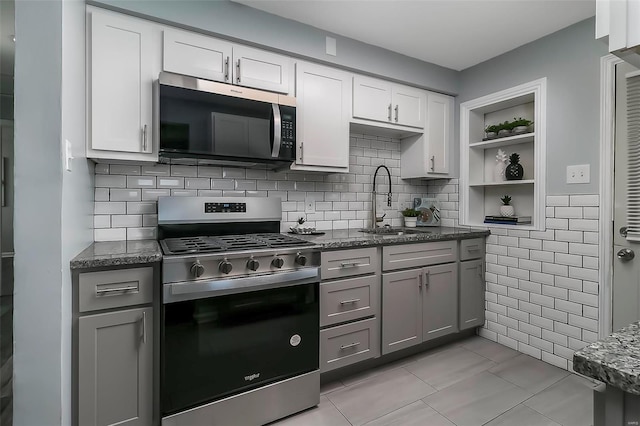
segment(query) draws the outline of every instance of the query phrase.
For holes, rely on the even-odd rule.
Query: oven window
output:
[[[319,322],[318,283],[251,292],[168,304],[164,305],[162,351],[162,403],[163,415],[168,415],[221,398],[293,376],[315,370],[319,367]]]

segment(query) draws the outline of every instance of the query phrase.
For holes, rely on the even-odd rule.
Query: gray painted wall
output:
[[[85,131],[84,46],[84,2],[80,0],[29,1],[23,0],[16,3],[15,154],[15,292],[14,331],[15,340],[14,425],[67,425],[71,423],[71,281],[68,261],[92,242],[93,166],[84,156]],[[71,173],[63,170],[64,145],[60,142],[67,139],[72,142],[74,159]]]
[[[62,1],[16,1],[15,124],[15,272],[14,323],[15,348],[14,357],[14,425],[47,425],[60,424],[62,412],[61,375],[61,337],[62,297],[61,276],[62,242],[61,238],[62,180],[60,161],[61,110],[62,40]]]
[[[88,3],[199,31],[283,52],[311,60],[383,77],[432,90],[455,95],[459,90],[459,72],[405,56],[397,53],[324,31],[317,28],[271,14],[226,0],[210,1],[186,0],[182,1],[170,0],[89,0]],[[337,56],[325,55],[325,37],[328,35],[337,39]]]
[[[594,194],[599,192],[599,158],[600,58],[608,54],[605,44],[594,39],[595,19],[591,18],[519,48],[465,70],[461,74],[461,90],[457,104],[547,76],[547,195],[574,194]],[[591,164],[591,179],[589,184],[566,184],[566,165]]]

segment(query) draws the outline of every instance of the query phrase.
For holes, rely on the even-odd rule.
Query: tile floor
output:
[[[592,424],[592,390],[594,383],[581,377],[483,338],[477,336],[366,371],[322,386],[319,406],[275,423],[278,426],[326,426],[372,425],[418,426],[588,426]]]

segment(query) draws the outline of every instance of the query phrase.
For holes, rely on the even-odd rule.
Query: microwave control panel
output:
[[[282,114],[282,128],[281,132],[282,136],[282,146],[286,148],[293,148],[295,140],[295,128],[294,123],[293,116],[288,114]]]

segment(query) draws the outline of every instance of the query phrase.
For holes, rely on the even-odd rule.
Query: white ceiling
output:
[[[462,70],[595,15],[595,0],[232,0],[239,3],[341,35],[456,70]]]

